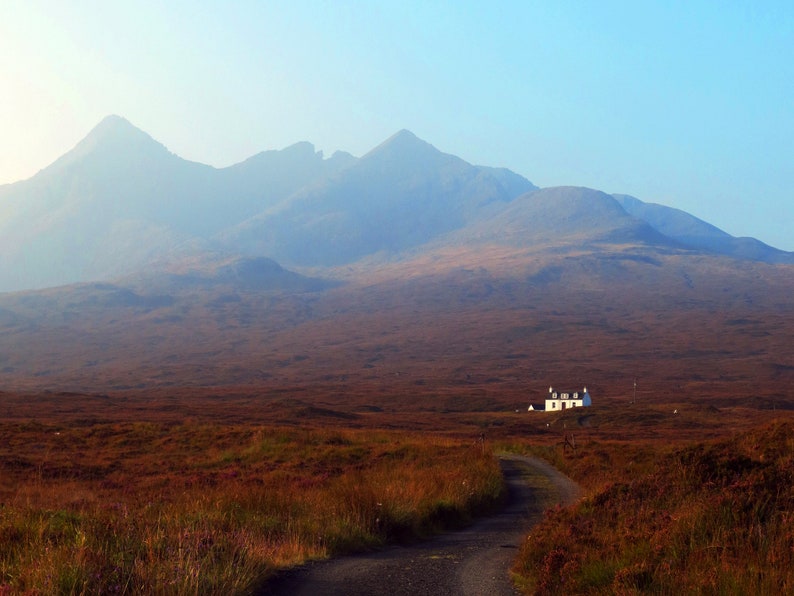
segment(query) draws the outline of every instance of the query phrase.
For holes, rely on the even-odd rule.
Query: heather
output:
[[[552,450],[573,476],[592,487],[589,495],[573,508],[549,510],[543,523],[534,529],[523,546],[514,570],[525,594],[613,594],[658,593],[752,594],[791,593],[794,583],[794,423],[780,422],[727,439],[693,444],[673,449],[657,446],[658,456],[654,462],[647,445],[621,444],[589,444],[560,458],[559,450]]]
[[[57,594],[110,593],[131,594],[248,593],[259,589],[276,571],[305,561],[417,538],[464,523],[474,514],[486,512],[500,501],[503,485],[497,461],[480,446],[439,436],[381,431],[332,430],[193,423],[102,423],[68,427],[27,422],[0,424],[0,593]]]

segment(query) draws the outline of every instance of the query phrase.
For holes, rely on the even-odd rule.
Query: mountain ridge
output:
[[[98,281],[131,272],[170,255],[212,248],[211,234],[250,216],[307,183],[347,165],[352,158],[342,153],[327,161],[309,143],[296,145],[281,151],[264,152],[250,158],[254,161],[220,169],[184,160],[118,115],[105,118],[73,149],[29,179],[0,187],[0,292],[86,281]]]
[[[420,245],[445,232],[463,226],[491,203],[506,203],[514,198],[496,176],[453,155],[444,153],[404,129],[395,134],[346,168],[312,186],[302,189],[279,205],[254,217],[224,233],[223,243],[226,250],[240,249],[249,254],[266,254],[285,263],[301,266],[342,264],[379,253],[389,255]],[[519,187],[523,190],[535,188],[529,181],[515,175],[517,179],[511,179],[511,190]]]
[[[596,241],[613,243],[643,241],[665,245],[671,243],[670,239],[654,230],[645,222],[628,214],[613,197],[600,191],[583,187],[561,186],[534,190],[515,199],[512,204],[492,218],[481,222],[463,231],[464,240],[468,238],[517,245],[529,243],[547,243],[555,241],[568,243],[575,242],[587,243]]]
[[[581,201],[583,190],[570,187],[539,189],[524,177],[506,169],[474,165],[434,147],[404,128],[358,158],[340,151],[327,158],[306,140],[281,149],[260,152],[243,161],[221,169],[183,159],[119,115],[104,118],[72,150],[27,180],[0,187],[0,292],[84,281],[101,281],[192,254],[216,252],[274,259],[289,267],[327,267],[369,261],[401,259],[443,243],[491,239],[521,247],[533,242],[639,242],[682,245],[697,251],[771,263],[794,263],[794,253],[781,252],[756,240],[735,238],[688,214],[628,197],[587,190],[593,202]]]
[[[698,218],[682,210],[643,201],[629,195],[611,195],[631,214],[642,219],[659,232],[684,244],[693,248],[743,259],[755,260],[771,263],[794,263],[794,254],[770,246],[756,239],[747,237],[734,237],[713,225]]]

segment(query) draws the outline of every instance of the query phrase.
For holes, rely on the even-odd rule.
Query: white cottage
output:
[[[549,394],[545,402],[545,411],[561,411],[569,408],[578,407],[587,407],[591,406],[591,398],[586,387],[581,391],[557,391],[549,386]]]

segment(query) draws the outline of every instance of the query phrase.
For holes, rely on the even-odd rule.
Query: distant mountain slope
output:
[[[136,389],[147,397],[181,387],[236,388],[247,386],[253,403],[260,404],[267,395],[305,395],[321,406],[331,394],[343,404],[370,394],[384,410],[410,402],[420,405],[420,411],[457,409],[461,391],[478,397],[508,395],[509,412],[527,402],[527,390],[542,391],[554,377],[599,388],[600,404],[625,408],[633,379],[639,377],[645,400],[754,407],[760,395],[769,403],[794,407],[789,388],[794,380],[791,339],[794,328],[791,300],[794,284],[793,266],[775,266],[690,251],[594,244],[589,248],[520,251],[501,246],[450,249],[444,262],[424,253],[418,260],[381,265],[374,271],[359,264],[346,284],[321,292],[291,291],[292,276],[266,260],[218,262],[214,270],[198,268],[189,288],[174,280],[160,288],[124,284],[90,284],[0,296],[0,382],[3,388],[108,392]],[[256,289],[259,279],[288,282],[263,285]],[[175,275],[191,276],[189,268]]]
[[[536,244],[583,244],[591,242],[671,244],[671,240],[655,230],[645,222],[628,214],[613,197],[600,191],[581,187],[564,186],[540,189],[525,194],[515,200],[501,212],[468,227],[452,237],[453,242],[488,242],[518,246],[530,246]]]
[[[645,221],[659,232],[688,246],[697,249],[738,258],[773,263],[794,263],[794,253],[779,250],[769,246],[753,238],[736,238],[714,226],[681,210],[652,203],[647,203],[628,195],[615,194],[614,197],[628,213]]]
[[[161,270],[141,273],[118,280],[119,284],[126,285],[145,294],[170,293],[180,293],[186,291],[225,288],[233,290],[264,292],[277,291],[300,292],[310,292],[322,290],[339,284],[325,279],[307,277],[285,269],[271,259],[263,257],[215,257],[210,255],[194,260],[194,265],[185,267],[165,267]]]
[[[507,170],[474,166],[453,155],[444,154],[404,129],[334,176],[298,192],[286,202],[255,217],[224,233],[222,238],[227,248],[271,256],[282,262],[301,265],[337,265],[378,253],[393,255],[478,220],[501,209],[519,194],[535,188],[529,181]]]

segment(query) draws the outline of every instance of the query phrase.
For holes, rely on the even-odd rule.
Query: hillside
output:
[[[593,189],[574,187],[552,187],[528,192],[491,217],[485,218],[469,226],[454,237],[459,244],[498,243],[518,247],[558,245],[574,245],[583,246],[595,242],[618,244],[640,242],[663,245],[676,245],[673,240],[657,231],[640,218],[630,216],[613,197]]]
[[[383,408],[512,410],[540,397],[550,384],[588,385],[595,399],[609,403],[628,399],[633,379],[638,378],[641,399],[664,403],[697,402],[765,408],[794,407],[789,389],[794,381],[794,356],[790,349],[794,279],[789,266],[755,264],[673,250],[640,246],[524,252],[500,246],[434,253],[414,261],[350,271],[345,282],[333,288],[306,281],[303,286],[239,286],[222,267],[215,283],[120,286],[82,286],[0,296],[0,384],[9,389],[112,392],[139,391],[149,393],[181,387],[245,387],[262,395],[288,388],[291,395],[322,402],[347,412],[363,401]]]
[[[646,222],[658,232],[692,248],[718,254],[728,255],[737,258],[775,263],[794,263],[794,254],[771,247],[753,238],[736,238],[708,223],[680,210],[652,203],[646,203],[628,195],[613,195],[628,213]]]

